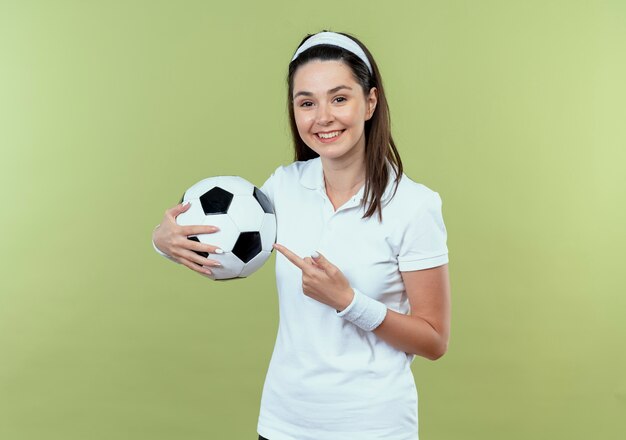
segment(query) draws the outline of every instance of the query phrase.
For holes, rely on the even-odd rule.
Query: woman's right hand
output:
[[[153,232],[153,241],[156,247],[176,261],[203,275],[212,274],[211,270],[204,266],[217,267],[221,266],[219,262],[199,255],[193,251],[204,252],[214,254],[221,250],[215,246],[201,243],[193,240],[189,240],[188,236],[212,233],[219,231],[216,226],[204,225],[183,226],[176,224],[176,217],[180,214],[188,210],[191,205],[189,203],[186,205],[179,204],[172,208],[166,210],[163,219]]]

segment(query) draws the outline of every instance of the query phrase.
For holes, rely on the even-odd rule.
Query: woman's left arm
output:
[[[411,309],[410,314],[406,315],[388,309],[384,320],[373,332],[379,337],[394,347],[407,353],[418,355],[434,361],[444,355],[447,350],[450,331],[451,302],[448,269],[448,263],[434,268],[413,271],[401,272]]]
[[[450,292],[448,274],[448,263],[437,267],[413,271],[401,271],[411,310],[409,316],[388,309],[382,322],[372,331],[379,337],[394,347],[405,352],[425,357],[432,360],[438,359],[447,351],[450,323]],[[354,298],[354,292],[344,274],[323,256],[319,254],[315,260],[310,257],[302,258],[278,243],[272,246],[302,271],[302,286],[304,294],[316,300],[335,308],[338,312],[347,308]]]

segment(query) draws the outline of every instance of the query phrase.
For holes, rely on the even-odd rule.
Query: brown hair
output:
[[[379,70],[370,52],[356,37],[343,33],[339,33],[354,40],[364,51],[372,67],[373,74],[370,74],[368,67],[360,58],[351,52],[337,46],[324,44],[314,46],[304,51],[294,60],[290,63],[287,77],[288,91],[287,102],[296,161],[304,161],[320,156],[307,146],[299,135],[295,120],[293,102],[293,78],[298,67],[314,59],[325,60],[340,60],[350,67],[354,77],[361,86],[366,97],[373,86],[378,90],[378,102],[372,117],[366,121],[364,127],[366,142],[365,148],[366,176],[362,206],[367,208],[363,218],[367,218],[378,212],[379,219],[382,223],[382,197],[390,177],[386,164],[388,160],[396,173],[395,188],[391,197],[395,196],[403,171],[401,159],[392,137],[390,123],[390,114]],[[300,42],[299,47],[314,34],[309,34]]]

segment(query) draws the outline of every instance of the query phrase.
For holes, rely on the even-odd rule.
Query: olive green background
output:
[[[626,430],[626,283],[624,278],[626,206],[626,3],[622,1],[265,1],[0,1],[0,190],[2,194],[0,288],[0,440],[40,439],[256,439],[257,408],[278,325],[273,258],[249,279],[217,284],[155,254],[150,243],[152,229],[191,183],[212,175],[238,174],[260,186],[276,167],[292,159],[285,104],[286,66],[303,35],[325,29],[354,33],[370,48],[380,66],[390,103],[394,134],[409,176],[441,193],[448,238],[453,306],[452,336],[448,353],[436,362],[416,358],[413,367],[419,392],[420,437],[425,440],[492,439],[622,439]]]

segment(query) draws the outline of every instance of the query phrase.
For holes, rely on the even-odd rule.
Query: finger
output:
[[[302,270],[307,266],[303,259],[285,247],[277,243],[272,246],[282,254],[291,262],[296,266]]]
[[[182,237],[180,242],[176,242],[183,248],[202,253],[213,254],[222,254],[225,252],[218,247],[213,245],[202,243],[194,239],[190,239],[189,237]]]
[[[185,201],[183,205],[182,203],[180,207],[174,214],[173,217],[175,218],[179,215],[189,210],[191,204],[188,200],[186,203]]]
[[[207,267],[203,267],[201,264],[197,264],[185,258],[179,258],[179,261],[184,265],[190,269],[194,271],[199,273],[204,276],[208,275],[212,275],[212,271],[208,268]]]
[[[180,203],[177,205],[171,208],[166,210],[165,214],[173,220],[175,220],[175,217],[181,213],[187,211],[191,205],[189,202],[185,202],[187,203]]]
[[[183,259],[187,260],[195,265],[200,266],[211,266],[207,262],[209,259],[193,251],[184,249],[182,249],[177,256],[179,259]]]
[[[220,231],[219,227],[212,225],[190,225],[186,226],[181,226],[180,229],[181,234],[183,234],[187,236],[194,235],[208,234],[215,233]]]
[[[198,265],[203,266],[210,268],[218,267],[220,268],[224,266],[218,261],[214,259],[205,257],[204,255],[200,255],[195,252],[191,251],[186,251],[181,255],[185,258],[193,262]]]
[[[316,263],[311,257],[305,257],[303,260],[308,267],[313,268],[317,270],[323,270],[321,266]]]
[[[180,256],[194,261],[199,264],[203,264],[206,265],[207,260],[210,260],[209,255],[214,254],[222,254],[225,252],[220,249],[213,246],[204,244],[191,240],[186,240],[190,243],[185,243],[185,245],[180,247],[184,250],[180,251]],[[218,261],[210,259],[216,263],[220,263]]]
[[[203,264],[203,266],[222,268],[223,266],[219,261],[206,258]]]
[[[313,251],[312,258],[315,263],[320,267],[326,270],[326,269],[330,269],[334,268],[334,265],[327,260],[322,254],[317,251]]]
[[[324,268],[313,259],[311,257],[311,265],[315,268],[321,271],[324,271]]]
[[[212,268],[220,268],[224,266],[218,261],[211,259],[206,258],[193,252],[186,251],[181,258],[190,262],[192,269],[202,273],[212,274]]]

